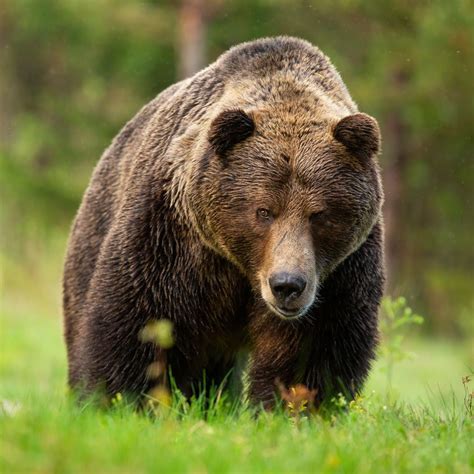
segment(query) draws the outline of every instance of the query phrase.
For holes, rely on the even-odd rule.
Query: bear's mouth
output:
[[[299,318],[305,314],[308,308],[306,307],[295,309],[291,309],[283,307],[279,307],[269,302],[267,303],[271,310],[275,313],[281,318],[286,320]]]

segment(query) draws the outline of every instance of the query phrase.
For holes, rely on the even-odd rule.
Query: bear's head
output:
[[[345,115],[330,109],[326,114],[319,111],[316,119],[309,107],[290,107],[282,105],[257,109],[227,108],[218,113],[210,122],[205,141],[194,169],[188,203],[200,234],[206,244],[234,263],[248,278],[256,294],[262,297],[269,309],[282,318],[294,318],[304,315],[317,299],[318,289],[323,281],[341,262],[364,242],[379,217],[383,197],[376,157],[380,147],[380,135],[377,122],[368,115],[360,113]]]

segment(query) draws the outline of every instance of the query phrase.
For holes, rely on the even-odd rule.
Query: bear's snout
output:
[[[262,297],[271,311],[283,319],[291,319],[303,316],[312,305],[315,299],[319,280],[316,274],[314,266],[303,271],[299,268],[292,266],[286,266],[274,265],[281,268],[273,268],[269,271],[260,273],[259,277]]]
[[[317,284],[317,278],[309,280],[305,274],[299,271],[273,271],[267,279],[262,281],[262,295],[267,304],[272,311],[282,318],[287,319],[291,319],[303,316],[314,301],[315,292]]]
[[[296,300],[300,297],[306,287],[307,283],[304,275],[285,272],[280,272],[271,275],[269,279],[269,285],[279,307],[287,308]]]
[[[268,241],[265,256],[259,273],[260,287],[262,298],[272,312],[284,319],[289,319],[303,316],[312,305],[315,298],[319,280],[316,270],[316,264],[311,233],[309,229],[299,223],[282,220],[272,229],[272,234]]]

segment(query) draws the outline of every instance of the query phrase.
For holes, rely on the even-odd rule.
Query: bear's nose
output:
[[[287,305],[298,298],[302,293],[306,286],[306,279],[300,275],[283,272],[270,275],[269,284],[273,294],[280,304]]]

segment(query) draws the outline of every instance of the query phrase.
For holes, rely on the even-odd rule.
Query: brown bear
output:
[[[253,403],[271,407],[274,401],[276,382],[287,387],[299,383],[316,392],[318,403],[340,390],[350,396],[358,392],[369,371],[377,341],[377,313],[383,291],[384,275],[381,206],[383,198],[377,156],[381,144],[377,121],[358,110],[334,66],[320,50],[304,40],[287,37],[261,39],[234,47],[201,72],[166,89],[147,105],[121,131],[98,163],[74,224],[69,242],[64,277],[64,311],[70,385],[87,394],[101,387],[111,394],[119,392],[139,395],[148,391],[155,383],[147,368],[163,359],[163,350],[139,336],[146,323],[162,318],[173,322],[175,344],[165,355],[178,389],[190,396],[204,378],[218,385],[224,380],[241,352],[248,352],[248,396]]]

